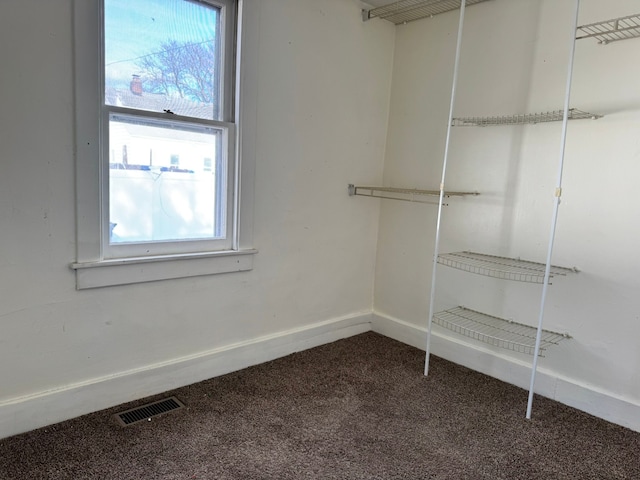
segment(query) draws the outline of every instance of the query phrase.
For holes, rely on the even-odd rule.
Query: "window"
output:
[[[240,171],[236,150],[238,144],[236,82],[236,0],[82,0],[75,3],[77,147],[78,260],[71,266],[76,269],[78,288],[83,288],[249,269],[253,250],[242,247],[239,237]],[[132,275],[124,267],[141,263],[155,264],[128,270],[148,273]]]

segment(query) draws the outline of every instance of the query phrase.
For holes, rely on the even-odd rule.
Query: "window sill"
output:
[[[77,290],[172,279],[252,270],[253,264],[253,255],[258,252],[254,248],[246,250],[170,255],[103,260],[101,261],[71,264],[71,268],[76,271],[76,286]]]

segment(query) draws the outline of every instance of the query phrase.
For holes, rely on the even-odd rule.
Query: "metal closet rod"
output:
[[[440,197],[440,190],[428,190],[408,188],[403,188],[376,186],[363,186],[348,184],[349,196],[363,196],[386,199],[422,203],[435,203],[433,202],[414,197],[422,197],[427,196]],[[479,192],[470,192],[448,191],[443,194],[447,197],[456,196],[466,196],[470,195],[477,196]]]

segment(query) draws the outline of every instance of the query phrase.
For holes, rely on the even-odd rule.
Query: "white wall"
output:
[[[0,437],[174,387],[370,328],[367,315],[372,305],[378,209],[369,202],[354,202],[347,194],[347,184],[355,180],[381,182],[395,33],[392,24],[362,24],[359,3],[351,0],[247,0],[242,82],[244,153],[256,158],[254,225],[255,246],[259,251],[250,272],[78,291],[69,264],[75,260],[72,1],[3,0],[0,4],[0,57],[2,61],[0,131]]]
[[[600,46],[593,40],[577,41],[572,107],[607,115],[601,120],[569,123],[564,185],[553,263],[581,268],[581,274],[554,280],[545,312],[545,328],[570,333],[575,338],[551,350],[539,364],[545,380],[538,388],[543,394],[640,430],[640,354],[636,343],[640,336],[639,257],[634,248],[640,241],[640,204],[633,194],[640,172],[638,130],[640,123],[640,67],[636,61],[640,39]],[[450,200],[443,213],[442,251],[472,250],[491,254],[515,256],[545,262],[550,227],[560,141],[561,123],[532,126],[454,129],[446,185],[450,190],[479,190],[482,196]],[[455,116],[498,115],[562,109],[574,2],[550,0],[496,0],[468,8]],[[452,13],[398,27],[384,178],[385,185],[437,189],[440,181],[458,16]],[[375,311],[402,330],[414,332],[403,340],[423,346],[428,314],[436,207],[388,201],[382,203],[375,291]],[[462,305],[535,326],[542,287],[494,280],[439,267],[436,310]],[[511,369],[530,362],[530,357],[511,356],[487,346],[477,347],[477,359],[443,345],[459,345],[460,338],[437,328],[436,353],[528,388],[528,372],[514,380]],[[580,25],[638,13],[638,2],[628,0],[582,0]],[[591,394],[605,397],[633,409],[621,414],[589,400]],[[574,386],[560,393],[560,383]]]

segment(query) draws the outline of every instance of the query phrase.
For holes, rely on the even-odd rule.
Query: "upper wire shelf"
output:
[[[544,284],[546,264],[513,258],[503,257],[465,251],[445,254],[440,254],[437,259],[437,263],[468,272],[491,277],[522,282]],[[575,273],[579,270],[572,268],[551,266],[549,279],[559,275],[564,276],[570,273]]]
[[[364,21],[374,18],[379,18],[387,20],[397,25],[402,24],[454,10],[460,8],[461,4],[461,0],[401,0],[391,4],[367,10],[362,11]],[[466,4],[467,6],[483,2],[488,0],[467,0]]]
[[[640,37],[640,14],[633,15],[604,21],[581,26],[577,27],[578,33],[575,39],[595,38],[601,44],[606,44],[617,41]]]
[[[434,314],[433,319],[434,323],[455,332],[482,342],[502,348],[534,356],[537,330],[530,326],[507,320],[462,307],[457,307],[452,309],[440,312]],[[562,334],[543,329],[541,337],[539,356],[543,356],[544,350],[566,339],[571,338],[568,334]]]
[[[515,125],[534,124],[558,121],[562,121],[564,117],[564,110],[557,110],[548,112],[522,114],[502,116],[480,117],[465,117],[453,118],[452,122],[452,126],[484,126]],[[573,108],[568,110],[568,120],[589,119],[597,119],[602,118],[602,115],[594,114]]]
[[[420,197],[439,197],[441,191],[437,190],[427,190],[403,188],[372,186],[357,186],[353,184],[348,184],[349,196],[364,196],[421,203],[433,203],[433,201],[426,200]],[[444,191],[444,197],[475,195],[480,195],[477,192]]]

